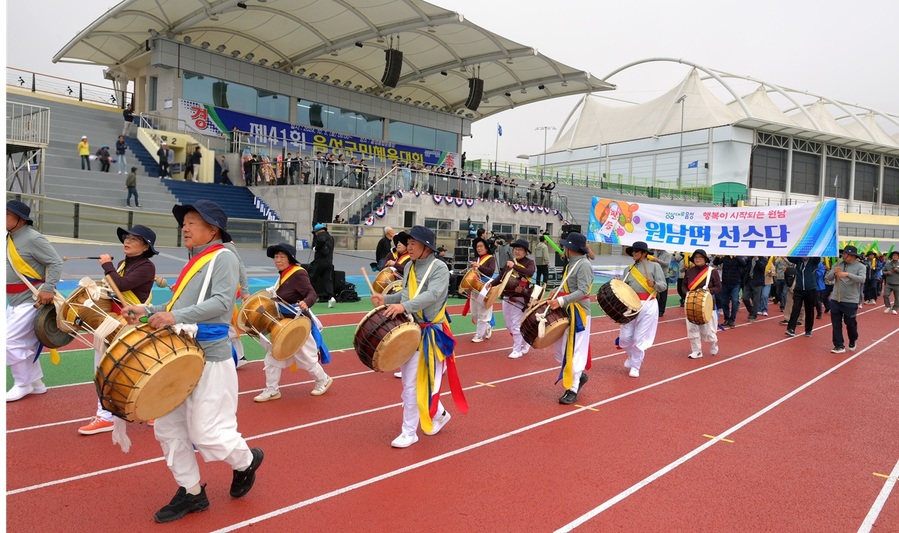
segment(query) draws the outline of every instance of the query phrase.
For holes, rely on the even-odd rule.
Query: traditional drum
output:
[[[74,334],[64,331],[59,328],[57,311],[56,306],[51,303],[42,307],[36,316],[34,322],[34,330],[37,337],[45,347],[53,349],[62,347],[70,343],[75,338]]]
[[[143,422],[164,416],[176,408],[189,396],[200,379],[205,363],[204,352],[195,340],[175,333],[170,327],[154,329],[145,323],[136,327],[125,328],[118,337],[109,347],[99,364],[95,376],[95,384],[102,407],[120,418],[133,422]]]
[[[237,324],[240,329],[254,332],[260,335],[270,334],[272,358],[283,361],[291,358],[306,342],[313,326],[310,319],[306,316],[298,315],[292,318],[285,317],[281,312],[276,302],[270,298],[267,291],[259,291],[250,297],[242,306],[238,313]]]
[[[510,269],[503,277],[498,284],[491,285],[484,300],[484,306],[488,309],[492,308],[497,299],[499,299],[506,287],[514,271]]]
[[[570,321],[567,315],[563,309],[549,309],[549,299],[542,299],[527,309],[521,323],[520,330],[525,341],[534,348],[540,349],[550,346],[563,336],[569,327]],[[540,325],[542,321],[544,324],[542,334]]]
[[[686,296],[685,305],[686,319],[692,323],[699,325],[703,325],[707,323],[711,320],[714,310],[714,298],[708,290],[699,289],[697,290],[689,291]]]
[[[394,292],[402,288],[402,281],[396,271],[393,267],[386,267],[378,273],[372,285],[372,290],[376,293],[384,295]]]
[[[606,315],[619,324],[625,324],[634,320],[642,307],[642,303],[636,293],[631,287],[621,280],[613,279],[601,286],[597,294],[597,302]]]
[[[467,295],[469,291],[480,292],[484,285],[484,281],[481,281],[479,271],[476,269],[469,268],[464,274],[458,288],[458,294]]]
[[[83,278],[78,286],[60,306],[57,316],[57,326],[63,332],[74,333],[80,330],[96,334],[100,332],[110,344],[127,323],[125,319],[112,312],[112,301],[108,285],[104,281],[95,282],[87,278]]]
[[[398,369],[409,360],[418,348],[421,338],[421,330],[419,325],[415,323],[410,315],[398,316],[390,318],[383,312],[388,306],[384,305],[375,308],[364,317],[355,330],[353,344],[358,357],[366,366],[377,372],[390,372]]]

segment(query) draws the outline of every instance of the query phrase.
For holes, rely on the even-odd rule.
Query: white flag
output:
[[[836,175],[832,186],[837,187],[838,183],[838,179],[839,175]]]

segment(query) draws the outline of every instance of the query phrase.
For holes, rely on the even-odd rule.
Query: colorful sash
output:
[[[700,287],[701,284],[702,286],[708,277],[709,277],[711,270],[709,266],[708,265],[692,282],[688,287],[688,290],[691,291],[695,290]]]
[[[172,287],[173,292],[173,296],[171,300],[166,306],[166,311],[170,312],[174,304],[177,300],[192,277],[222,251],[227,249],[221,244],[216,244],[209,247],[200,254],[193,257],[182,270],[178,279]]]
[[[21,274],[32,283],[43,282],[44,280],[40,274],[20,256],[10,235],[7,235],[7,256],[10,263],[14,270]]]
[[[587,318],[587,307],[579,301],[575,301],[566,307],[566,311],[569,321],[565,350],[559,376],[556,382],[562,380],[563,387],[567,390],[573,386],[574,380],[573,360],[576,334],[584,331]],[[592,365],[590,348],[588,343],[588,352],[585,370],[590,369]],[[567,295],[570,291],[567,278],[562,287],[562,291]],[[592,280],[586,291],[588,295],[592,292]],[[566,266],[563,278],[567,276],[568,266]],[[590,299],[586,299],[588,306]]]
[[[317,326],[316,321],[310,316],[311,323],[310,333],[316,343],[319,355],[319,359],[322,364],[327,364],[331,362],[331,358],[330,353],[324,342],[321,332]],[[284,302],[278,302],[277,305],[279,310],[286,316],[296,316],[299,312],[297,307]]]
[[[440,390],[434,390],[436,363],[441,361],[445,362],[450,389],[455,405],[460,412],[468,413],[468,406],[459,379],[454,357],[455,340],[447,321],[446,310],[446,301],[435,318],[429,322],[422,310],[415,313],[421,321],[422,335],[418,350],[420,359],[418,367],[417,384],[417,399],[421,428],[427,433],[433,430],[432,418],[436,415]],[[407,284],[410,300],[419,294],[414,262],[410,268]]]
[[[281,272],[279,278],[276,282],[275,288],[276,290],[285,282],[295,273],[304,269],[298,265],[292,265]]]
[[[639,270],[638,265],[640,264],[636,264],[631,267],[630,271],[633,277],[640,285],[649,295],[649,299],[655,298],[657,292],[654,288],[650,288],[647,280],[644,274]]]
[[[152,290],[146,302],[141,302],[137,296],[135,295],[133,291],[130,290],[126,291],[120,291],[125,300],[122,304],[133,305],[138,305],[142,303],[146,304],[150,304],[152,300]],[[123,260],[118,267],[117,271],[120,276],[124,276],[126,261]]]

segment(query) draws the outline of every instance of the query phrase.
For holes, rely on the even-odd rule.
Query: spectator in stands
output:
[[[221,170],[220,174],[221,178],[221,183],[227,185],[234,185],[231,181],[229,176],[230,166],[224,154],[222,154],[219,161]]]
[[[546,283],[548,278],[548,268],[550,256],[548,247],[545,239],[545,235],[541,234],[539,238],[534,252],[535,256],[536,269],[535,280],[535,285],[540,285]]]
[[[245,183],[246,186],[249,187],[253,184],[253,174],[254,170],[253,163],[253,156],[247,156],[244,160],[243,164],[243,168]]]
[[[116,159],[118,174],[126,173],[124,172],[127,167],[127,160],[125,154],[127,146],[124,140],[124,136],[119,136],[116,142]]]
[[[376,249],[376,261],[378,270],[384,269],[384,261],[389,256],[392,242],[395,232],[393,228],[388,226],[384,228],[384,235],[377,244]]]
[[[81,169],[90,171],[90,157],[91,153],[90,151],[90,147],[87,136],[82,136],[80,141],[77,147],[79,155],[81,158]]]
[[[100,162],[102,172],[109,172],[110,167],[112,158],[110,154],[108,145],[102,145],[100,149],[96,153],[97,157]]]
[[[136,175],[137,167],[132,167],[130,172],[126,178],[125,185],[127,190],[126,205],[130,207],[130,200],[133,195],[136,207],[140,208],[141,206],[139,203],[138,194],[136,184]]]
[[[185,181],[192,181],[199,169],[199,167],[202,156],[200,147],[196,145],[194,152],[187,157],[185,173]]]
[[[160,168],[159,173],[160,180],[170,176],[169,173],[169,164],[173,162],[173,161],[169,159],[169,152],[173,152],[168,147],[166,142],[162,140],[160,147],[157,151],[157,154]]]
[[[123,116],[124,122],[122,134],[122,137],[131,135],[130,133],[134,118],[133,105],[129,103],[123,111]]]

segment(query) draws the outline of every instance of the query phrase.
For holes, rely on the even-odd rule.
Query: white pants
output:
[[[420,422],[417,398],[417,378],[421,355],[417,350],[410,359],[400,367],[403,387],[401,397],[403,404],[403,416],[402,433],[406,435],[412,435],[416,434]],[[433,386],[435,394],[439,394],[443,375],[445,371],[445,362],[435,361],[435,381]],[[437,416],[445,410],[443,405],[438,399]]]
[[[295,360],[298,367],[308,371],[318,384],[326,381],[328,377],[318,360],[318,350],[314,337],[310,334],[304,344],[293,357],[283,360],[278,360],[271,356],[271,344],[264,337],[260,337],[260,341],[266,347],[267,353],[264,360],[264,369],[266,380],[266,390],[278,391],[282,369],[290,367]]]
[[[588,306],[583,331],[575,333],[574,342],[574,351],[571,362],[573,371],[573,383],[571,387],[572,392],[578,392],[580,377],[584,370],[587,362],[591,328],[591,316],[589,310]],[[566,333],[553,345],[554,355],[557,362],[561,364],[563,361],[567,345],[568,337],[567,329]]]
[[[513,343],[513,350],[522,354],[527,353],[530,347],[524,340],[521,334],[520,329],[522,318],[524,317],[525,311],[520,308],[520,301],[510,302],[504,298],[502,305],[502,311],[506,327],[511,335]]]
[[[166,461],[179,487],[191,488],[200,482],[200,473],[194,449],[194,445],[206,462],[219,460],[228,463],[233,470],[245,470],[252,463],[252,455],[246,442],[237,430],[238,381],[235,364],[230,359],[222,362],[206,362],[200,381],[187,399],[172,412],[156,420],[154,427],[155,436],[161,446]]]
[[[687,328],[687,335],[690,341],[692,353],[702,353],[702,341],[710,343],[710,353],[714,354],[718,353],[718,342],[717,335],[718,313],[712,313],[711,319],[706,324],[698,325],[686,320]]]
[[[97,405],[96,416],[102,420],[110,422],[114,421],[114,416],[108,411],[103,408],[98,397]],[[95,350],[94,353],[94,362],[95,360],[94,368],[95,372],[100,362],[105,354],[103,352],[99,352]]]
[[[7,319],[6,324],[7,335],[6,340],[7,364],[10,368],[15,385],[22,386],[28,385],[35,381],[42,379],[43,374],[39,359],[35,360],[40,343],[34,331],[34,320],[39,310],[33,306],[33,302],[29,301],[15,306],[7,305],[6,312]]]
[[[479,293],[471,292],[470,297],[470,310],[473,322],[476,324],[476,336],[483,339],[489,329],[493,311],[492,307],[488,309],[484,304],[484,298]]]
[[[236,328],[231,324],[229,324],[228,336],[237,355],[238,360],[243,359],[244,357],[244,350],[240,336],[237,332]]]
[[[629,354],[628,362],[632,368],[640,369],[645,355],[645,350],[652,346],[654,342],[658,324],[658,301],[654,298],[645,301],[636,319],[627,324],[621,325],[619,335],[619,346]]]

